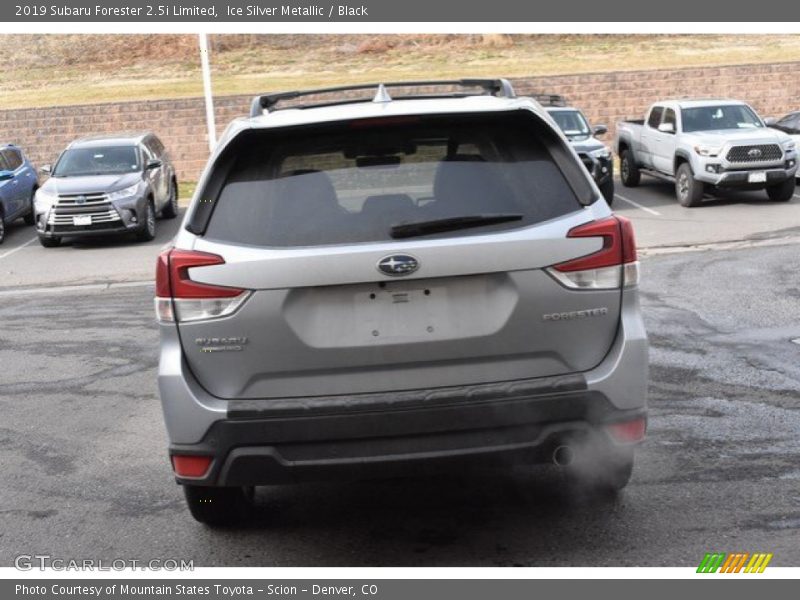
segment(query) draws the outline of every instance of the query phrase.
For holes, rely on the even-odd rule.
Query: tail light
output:
[[[646,432],[646,420],[643,416],[634,420],[609,424],[605,426],[606,430],[616,442],[625,444],[628,443],[637,443],[644,440]]]
[[[221,256],[204,252],[170,249],[161,253],[157,259],[156,272],[156,292],[155,305],[157,320],[161,322],[186,322],[217,318],[229,315],[236,311],[250,295],[250,291],[238,288],[213,285],[194,281],[189,277],[189,268],[226,264]]]
[[[570,238],[599,237],[603,239],[603,247],[594,253],[552,266],[547,270],[555,279],[568,288],[583,290],[612,289],[623,287],[632,287],[638,284],[639,273],[634,232],[630,220],[621,216],[613,216],[581,225],[570,230],[566,236]]]
[[[199,455],[172,455],[172,464],[175,474],[181,477],[201,478],[207,474],[212,461],[212,457]]]

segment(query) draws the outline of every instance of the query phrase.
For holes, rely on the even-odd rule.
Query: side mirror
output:
[[[675,133],[675,127],[673,123],[661,123],[658,128],[659,132],[673,134]]]
[[[46,165],[42,165],[39,169],[39,172],[46,175],[50,175],[52,171],[52,166],[49,164],[44,164]]]
[[[10,180],[14,178],[14,174],[12,171],[4,170],[0,172],[0,181],[5,181]]]
[[[593,131],[593,135],[596,136],[600,136],[605,134],[608,133],[608,127],[603,124],[599,124],[594,127]]]
[[[155,159],[153,159],[148,161],[146,165],[146,169],[148,170],[160,168],[163,164],[161,160]]]
[[[768,117],[764,119],[764,124],[769,127],[771,127],[777,124],[777,119],[773,117]]]

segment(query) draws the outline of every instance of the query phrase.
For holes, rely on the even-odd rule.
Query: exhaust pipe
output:
[[[561,467],[569,466],[574,461],[574,450],[569,446],[565,445],[561,445],[556,447],[552,455],[552,460],[555,465]]]

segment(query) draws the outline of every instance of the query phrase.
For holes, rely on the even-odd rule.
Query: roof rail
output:
[[[558,107],[565,107],[568,105],[565,97],[559,94],[539,93],[532,93],[529,95],[543,106]]]
[[[250,117],[263,116],[265,109],[268,113],[277,110],[276,106],[282,101],[308,96],[332,93],[374,89],[376,93],[374,98],[346,98],[335,101],[321,102],[291,106],[291,108],[305,108],[374,101],[382,102],[391,101],[391,97],[386,88],[421,87],[443,86],[467,88],[482,88],[482,94],[458,92],[427,93],[397,96],[407,99],[467,97],[477,95],[489,95],[510,98],[516,98],[514,90],[510,82],[505,79],[460,79],[454,80],[413,81],[361,84],[267,94],[256,96],[251,103]]]

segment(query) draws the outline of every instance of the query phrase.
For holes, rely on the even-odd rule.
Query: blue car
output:
[[[0,245],[5,237],[5,225],[19,218],[24,218],[25,224],[34,225],[34,214],[33,201],[35,192],[39,185],[37,173],[33,165],[29,162],[20,149],[12,144],[0,147]]]

